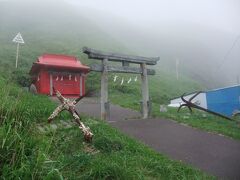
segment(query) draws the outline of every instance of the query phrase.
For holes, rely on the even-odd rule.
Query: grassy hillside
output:
[[[123,44],[116,40],[110,35],[104,32],[86,17],[75,11],[67,4],[63,2],[56,4],[54,0],[43,2],[45,1],[28,1],[26,0],[22,2],[14,1],[6,1],[0,2],[0,25],[0,64],[1,62],[0,70],[6,77],[17,81],[26,87],[27,74],[37,57],[44,53],[54,53],[74,55],[80,58],[84,63],[89,64],[94,63],[94,60],[88,60],[86,56],[82,52],[82,47],[87,46],[103,50],[134,54],[139,54],[139,52],[134,52],[126,48]],[[179,82],[160,60],[156,76],[150,78],[150,91],[155,102],[162,103],[168,103],[168,100],[183,93],[203,89],[200,85],[189,78],[180,74],[180,78]],[[19,65],[19,69],[15,71],[15,61],[16,45],[11,41],[18,31],[20,31],[26,43],[20,47]],[[132,83],[122,87],[110,86],[111,90],[117,93],[118,90],[128,92],[132,91],[140,93],[139,83],[136,84]],[[93,84],[97,86],[92,88],[98,88],[99,84],[99,74],[95,73],[91,73],[88,77],[88,88]],[[135,76],[127,75],[119,75],[128,78]],[[24,6],[27,2],[28,6]]]
[[[131,54],[136,54],[131,49],[127,49],[124,45],[102,30],[88,18],[73,10],[69,5],[63,2],[56,4],[54,0],[45,3],[38,1],[27,1],[23,3],[15,1],[6,1],[0,2],[0,54],[0,73],[2,77],[15,82],[23,86],[29,86],[29,80],[28,73],[31,67],[31,64],[35,61],[37,57],[44,53],[54,53],[74,55],[81,59],[81,61],[87,64],[94,63],[94,60],[88,60],[87,56],[83,54],[81,50],[83,46],[87,46],[103,50]],[[150,98],[154,104],[155,114],[161,116],[158,111],[160,104],[168,104],[170,99],[186,92],[192,92],[198,90],[204,90],[205,87],[185,75],[181,74],[179,80],[176,79],[174,72],[160,60],[156,69],[156,75],[149,77]],[[118,74],[119,77],[117,82],[113,82],[113,77],[117,74],[112,74],[109,78],[109,83],[110,97],[112,102],[117,103],[125,107],[135,108],[139,110],[140,106],[141,94],[140,75],[137,82],[133,81],[136,75],[122,74]],[[18,31],[21,32],[26,43],[20,47],[19,68],[15,70],[15,61],[16,45],[11,41]],[[88,89],[93,89],[98,92],[100,85],[100,78],[99,73],[90,72],[88,76],[87,83]],[[212,131],[227,134],[228,129],[218,130],[223,128],[216,123],[210,127],[217,127],[212,129]],[[196,126],[209,130],[208,123],[202,123],[205,124]],[[124,78],[124,83],[121,87],[120,83],[122,78]],[[132,77],[131,84],[126,82]],[[177,116],[176,120],[182,119],[181,116]],[[190,125],[195,126],[193,121]],[[171,118],[171,112],[168,116]],[[237,124],[232,126],[236,128]],[[44,8],[44,14],[42,10]],[[28,6],[25,5],[27,2]]]
[[[125,136],[105,123],[86,117],[82,119],[93,131],[95,136],[92,144],[88,145],[83,143],[81,134],[78,128],[74,127],[68,129],[62,128],[41,133],[37,128],[40,124],[46,126],[46,120],[56,105],[44,96],[34,96],[24,91],[20,86],[27,86],[29,82],[28,72],[37,57],[44,53],[54,53],[74,55],[80,58],[82,62],[89,64],[93,63],[81,51],[82,46],[88,46],[104,50],[127,53],[133,52],[101,30],[87,19],[76,14],[63,3],[56,6],[56,1],[41,3],[26,1],[28,6],[16,1],[5,1],[0,3],[0,87],[0,132],[0,176],[4,179],[60,179],[64,178],[71,179],[183,179],[205,179],[212,178],[197,170],[178,162],[172,160],[153,151],[142,144]],[[201,89],[201,85],[182,75],[178,82],[172,74],[163,68],[159,68],[156,76],[150,78],[150,89],[153,101],[157,103],[167,103],[170,98],[185,92]],[[129,98],[129,104],[139,105],[140,95],[140,81],[134,82],[120,86],[118,80],[115,84],[112,80],[114,74],[109,78],[111,98],[118,97]],[[15,70],[15,59],[16,45],[11,41],[17,32],[21,32],[26,43],[20,47],[19,68]],[[99,90],[99,73],[90,73],[87,82],[88,88]],[[54,122],[59,122],[60,119],[70,119],[69,115],[65,112]],[[118,74],[127,79],[134,76]],[[124,101],[119,101],[120,105]],[[128,106],[125,102],[124,106]]]
[[[56,106],[54,103],[44,96],[34,96],[24,91],[19,87],[0,77],[0,103],[1,101],[0,110],[0,179],[14,179],[18,178],[23,179],[97,179],[193,179],[211,179],[214,178],[179,162],[170,160],[169,158],[159,154],[112,128],[106,123],[83,116],[83,121],[91,128],[94,134],[94,141],[90,144],[86,144],[82,142],[83,137],[82,134],[76,126],[66,129],[64,127],[56,129],[51,129],[46,124],[47,118]],[[69,115],[65,113],[53,122],[58,123],[60,119],[70,119]],[[44,132],[38,130],[38,125],[44,125],[48,130]]]
[[[74,127],[68,129],[60,128],[56,130],[50,129],[44,133],[40,132],[37,127],[42,124],[47,127],[46,120],[56,106],[46,96],[34,96],[24,91],[20,86],[29,86],[29,80],[28,73],[35,59],[43,53],[54,53],[74,55],[81,59],[85,64],[92,64],[94,60],[89,60],[80,50],[84,46],[110,51],[135,54],[131,49],[127,49],[124,45],[99,28],[87,18],[79,15],[62,2],[51,0],[44,3],[36,1],[23,1],[26,2],[8,1],[0,2],[0,88],[0,141],[0,177],[4,179],[82,179],[209,179],[213,178],[197,170],[157,153],[140,143],[122,134],[105,123],[95,119],[83,117],[83,121],[92,129],[95,136],[93,142],[88,145],[82,142],[82,135],[78,128]],[[175,75],[161,64],[156,70],[157,74],[149,78],[150,95],[153,102],[153,111],[155,116],[168,117],[179,119],[184,119],[172,112],[164,114],[159,114],[158,108],[160,104],[167,104],[171,98],[180,95],[185,92],[189,92],[203,89],[203,87],[190,78],[180,74],[180,80],[176,79]],[[139,102],[141,100],[140,75],[137,82],[133,81],[135,75],[118,74],[119,78],[117,82],[113,82],[114,73],[109,78],[109,92],[111,101],[130,108],[139,109]],[[17,32],[21,32],[26,43],[20,47],[19,68],[15,70],[15,59],[16,45],[11,41]],[[87,88],[98,91],[100,86],[100,74],[91,72],[87,78]],[[61,119],[70,119],[69,115],[65,113],[55,120],[56,124]],[[124,76],[125,82],[121,87],[120,83]],[[129,78],[133,78],[131,83],[126,83]]]

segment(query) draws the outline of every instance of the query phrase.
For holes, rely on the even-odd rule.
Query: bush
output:
[[[129,172],[129,169],[127,169],[123,167],[118,164],[112,163],[114,162],[103,161],[102,163],[94,165],[89,173],[82,178],[85,179],[92,179],[107,180],[124,179],[134,179],[133,176],[136,175],[132,172]]]
[[[108,138],[104,137],[100,137],[96,139],[94,143],[94,146],[98,149],[103,152],[108,153],[115,151],[119,151],[123,149],[123,146],[121,142],[120,141],[112,140]]]
[[[31,78],[29,74],[26,73],[26,71],[19,69],[21,70],[16,70],[12,72],[13,76],[11,77],[13,81],[14,81],[18,84],[23,87],[29,87],[31,82]]]

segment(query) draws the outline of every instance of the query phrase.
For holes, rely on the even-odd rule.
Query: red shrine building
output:
[[[76,57],[72,56],[61,55],[49,54],[45,54],[40,56],[35,63],[34,62],[30,71],[30,74],[32,78],[32,85],[36,91],[36,93],[50,95],[50,96],[55,95],[54,89],[60,91],[61,94],[69,96],[83,96],[85,93],[85,82],[86,74],[90,71],[89,67],[82,64]]]

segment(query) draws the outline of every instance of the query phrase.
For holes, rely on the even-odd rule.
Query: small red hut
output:
[[[90,68],[82,64],[76,57],[72,56],[61,55],[49,54],[45,54],[40,56],[35,63],[34,62],[30,71],[30,75],[32,76],[32,80],[33,84],[32,85],[38,94],[54,95],[53,87],[58,90],[64,95],[71,96],[83,96],[85,93],[85,75],[89,72]]]

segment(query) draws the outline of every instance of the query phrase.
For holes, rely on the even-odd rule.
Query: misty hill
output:
[[[107,47],[111,49],[118,49],[118,43],[114,42],[114,39],[99,29],[87,19],[79,15],[67,4],[63,1],[33,1],[5,1],[1,2],[0,20],[1,24],[0,29],[1,45],[3,45],[11,43],[12,36],[16,34],[16,32],[21,32],[26,42],[26,46],[31,45],[32,49],[40,49],[41,52],[47,44],[47,51],[58,51],[62,52],[64,49],[72,51],[73,48],[78,48],[79,52],[82,46],[83,45],[95,47],[101,47],[99,46]],[[62,48],[60,44],[64,42]],[[71,45],[71,49],[67,47]],[[55,47],[51,45],[55,44]]]
[[[237,76],[239,76],[239,72],[237,68],[240,64],[239,60],[240,56],[239,52],[240,48],[240,42],[236,42],[235,46],[231,49],[234,41],[236,40],[237,34],[232,34],[215,28],[192,23],[171,21],[165,22],[151,26],[147,24],[131,24],[123,19],[116,21],[115,18],[103,12],[92,11],[90,8],[82,12],[85,16],[93,17],[90,19],[103,30],[109,33],[128,48],[136,52],[140,52],[146,55],[160,55],[161,59],[159,67],[163,66],[175,72],[175,63],[177,58],[180,62],[180,67],[181,73],[189,76],[205,84],[210,88],[235,84],[237,81]],[[95,14],[96,15],[88,16],[91,14]]]
[[[16,47],[11,41],[17,32],[21,32],[26,43],[20,47],[20,53],[19,66],[22,71],[28,73],[32,63],[36,60],[36,57],[44,53],[51,53],[70,54],[79,57],[83,62],[88,64],[94,62],[89,60],[82,54],[81,50],[83,46],[87,46],[98,49],[117,52],[121,52],[127,54],[131,54],[151,56],[161,56],[161,60],[159,63],[156,76],[150,78],[150,89],[156,101],[166,103],[171,97],[179,95],[185,92],[189,92],[204,89],[197,81],[201,78],[196,78],[195,81],[188,77],[190,75],[186,73],[180,74],[180,80],[177,81],[173,68],[175,68],[174,61],[169,57],[167,49],[157,50],[158,45],[154,44],[157,41],[151,41],[153,37],[144,35],[145,32],[140,29],[137,29],[121,19],[110,25],[102,20],[103,18],[97,15],[97,11],[89,9],[84,9],[74,8],[69,4],[64,1],[36,1],[6,1],[0,2],[0,54],[0,60],[1,64],[0,71],[3,72],[15,70],[14,69]],[[139,84],[129,87],[125,86],[127,92],[133,92],[140,91]],[[89,82],[99,82],[98,74],[93,74],[89,76]],[[117,87],[117,90],[122,91],[124,87]],[[126,78],[130,78],[130,75],[125,75]],[[167,37],[165,37],[165,41],[167,44]],[[159,42],[163,43],[159,37]],[[101,14],[104,17],[106,14]],[[110,87],[114,88],[111,84]]]
[[[27,0],[21,1],[1,1],[0,22],[1,22],[0,31],[0,35],[1,45],[6,47],[5,50],[9,50],[12,45],[10,41],[17,32],[21,31],[27,43],[25,46],[31,46],[31,51],[39,55],[44,52],[63,53],[67,53],[82,56],[80,51],[82,46],[88,46],[110,51],[127,53],[150,56],[160,56],[161,60],[158,64],[158,68],[166,69],[174,72],[176,59],[180,61],[180,74],[190,77],[204,84],[210,88],[235,84],[239,75],[238,71],[240,54],[239,55],[240,42],[237,42],[235,47],[227,54],[237,36],[216,29],[189,23],[181,23],[172,21],[168,22],[163,22],[154,26],[150,26],[142,24],[132,24],[127,20],[105,12],[94,9],[84,7],[74,6],[64,1],[50,0],[52,1],[40,1],[36,0],[32,1]],[[23,54],[26,58],[35,59],[29,52],[25,52],[23,47]],[[9,53],[14,51],[11,49]]]

